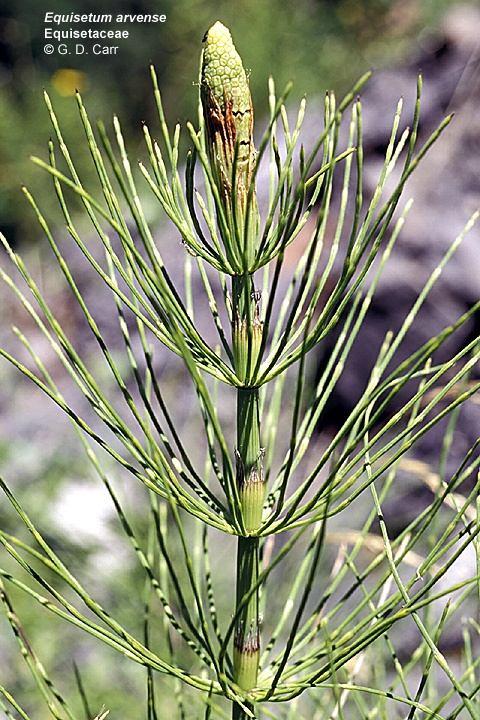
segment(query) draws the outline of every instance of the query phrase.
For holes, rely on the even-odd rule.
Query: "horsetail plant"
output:
[[[85,588],[3,479],[2,489],[34,543],[0,530],[0,543],[21,572],[0,567],[0,598],[49,718],[72,719],[95,716],[80,666],[74,670],[82,708],[58,689],[28,640],[14,605],[19,595],[88,634],[146,670],[146,719],[163,718],[173,705],[159,700],[158,685],[166,678],[179,718],[365,718],[478,718],[478,623],[473,616],[464,629],[462,663],[453,667],[439,648],[446,629],[479,598],[478,570],[449,583],[449,571],[470,547],[480,559],[476,499],[480,480],[479,437],[452,469],[453,438],[461,409],[479,390],[475,375],[480,345],[476,336],[446,361],[437,352],[477,314],[479,302],[400,362],[397,358],[408,332],[443,269],[479,216],[475,213],[431,274],[396,334],[387,333],[362,394],[334,433],[318,435],[326,409],[363,325],[385,265],[398,238],[412,202],[399,205],[408,179],[452,118],[448,116],[419,148],[421,77],[410,127],[399,133],[403,107],[399,101],[377,186],[369,199],[364,198],[361,90],[369,75],[364,76],[338,105],[332,92],[325,99],[322,131],[308,152],[300,142],[306,103],[303,99],[293,125],[284,105],[290,88],[279,97],[269,81],[269,120],[255,150],[252,101],[246,72],[227,29],[218,21],[205,34],[200,76],[199,129],[187,124],[189,149],[182,181],[181,128],[168,129],[155,71],[151,70],[160,127],[159,141],[143,126],[149,165],[132,168],[119,120],[113,118],[114,143],[102,123],[94,130],[79,94],[78,110],[102,196],[81,180],[49,97],[45,96],[54,131],[47,160],[33,159],[51,178],[65,229],[53,229],[29,190],[23,190],[110,374],[113,393],[89,366],[87,350],[78,350],[20,255],[1,238],[15,271],[0,273],[85,401],[80,410],[64,393],[32,342],[18,328],[14,331],[31,359],[22,361],[3,348],[0,353],[67,414],[99,479],[103,483],[145,577],[145,591],[135,588],[142,628],[128,629]],[[65,230],[113,303],[126,363],[120,361],[119,341],[105,336],[101,317],[94,317],[69,261],[63,235]],[[381,508],[406,473],[429,485],[432,500],[393,538]],[[173,356],[182,364],[197,398],[198,421],[195,433],[183,431],[158,368]],[[146,191],[158,202],[184,244],[184,289],[167,268],[179,260],[179,248],[160,239],[147,218]],[[145,490],[147,534],[134,528],[112,475],[132,475]],[[435,468],[409,455],[417,442],[444,420],[448,421]],[[26,709],[0,684],[0,704],[7,718],[39,718],[37,708]],[[400,654],[398,630],[411,622],[419,638],[414,652]],[[211,327],[201,331],[199,290],[192,278],[195,267],[211,314]],[[99,242],[94,247],[72,209],[78,201]],[[314,379],[314,351],[328,346],[328,356]],[[236,579],[234,598],[230,591],[228,562]],[[302,246],[293,269],[288,253]],[[219,560],[211,544],[228,550]],[[137,700],[127,717],[140,717]],[[109,710],[96,708],[99,719]]]

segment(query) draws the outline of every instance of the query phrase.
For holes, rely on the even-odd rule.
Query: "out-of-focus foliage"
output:
[[[76,114],[75,104],[70,97],[77,86],[82,91],[93,117],[97,107],[117,107],[126,130],[142,120],[150,121],[153,111],[147,68],[149,61],[156,65],[167,111],[172,120],[183,120],[194,115],[196,92],[184,92],[197,72],[197,47],[203,31],[217,19],[235,27],[238,47],[247,64],[255,57],[255,70],[250,79],[257,114],[262,114],[266,104],[265,80],[272,72],[280,88],[287,80],[294,80],[297,93],[318,94],[329,88],[340,91],[366,68],[385,63],[402,55],[412,38],[420,38],[427,28],[432,29],[446,8],[456,4],[456,0],[298,0],[291,4],[278,0],[163,0],[159,3],[145,0],[115,2],[79,0],[74,6],[64,0],[58,0],[51,6],[42,6],[35,0],[7,0],[2,3],[0,33],[0,227],[14,241],[35,239],[35,233],[18,187],[25,182],[35,191],[39,176],[32,172],[29,155],[42,153],[44,138],[51,132],[41,95],[42,86],[50,91],[64,120],[67,138]],[[124,12],[137,13],[160,12],[168,14],[164,25],[129,25],[130,38],[121,42],[118,55],[103,57],[44,55],[44,17],[46,10],[62,13],[75,12]]]
[[[91,161],[86,153],[82,162],[83,143],[73,91],[76,86],[81,89],[92,119],[101,114],[107,121],[114,109],[121,117],[133,162],[137,158],[135,143],[142,136],[137,127],[141,120],[153,121],[153,107],[148,62],[156,64],[168,117],[172,122],[195,115],[196,89],[191,83],[197,72],[199,38],[217,16],[235,28],[235,40],[247,64],[254,65],[250,79],[258,117],[265,112],[266,95],[265,80],[271,72],[280,86],[291,77],[295,82],[294,95],[322,93],[328,86],[341,90],[366,67],[381,66],[404,58],[434,30],[445,9],[459,3],[450,0],[298,0],[290,4],[279,0],[241,0],[226,2],[175,0],[115,2],[116,11],[168,13],[167,25],[131,27],[132,37],[116,57],[71,59],[68,68],[58,56],[48,57],[43,54],[43,14],[47,8],[32,0],[3,1],[1,11],[5,12],[0,31],[0,224],[10,239],[34,241],[42,237],[19,188],[24,181],[32,189],[47,214],[57,201],[49,196],[52,187],[28,160],[31,153],[46,157],[45,142],[52,131],[41,93],[44,86],[53,98],[66,137],[81,172],[86,173]],[[73,667],[65,659],[65,649],[74,645],[87,668],[84,678],[93,707],[108,706],[112,717],[129,717],[124,710],[130,697],[143,691],[142,671],[124,672],[109,649],[93,647],[59,623],[52,627],[20,601],[18,612],[28,624],[31,639],[64,688],[73,686]],[[91,544],[62,529],[51,540],[69,562],[75,560],[74,569],[94,568],[102,580],[98,599],[109,603],[127,626],[139,629],[142,619],[129,595],[129,584],[133,575],[128,546],[115,542],[111,558],[97,557]],[[63,443],[60,454],[29,473],[7,473],[22,486],[22,496],[44,528],[52,527],[53,511],[69,522],[64,503],[56,502],[67,489],[84,481],[98,487],[73,450],[79,467],[72,466],[71,447]],[[4,663],[3,681],[27,693],[31,680],[19,657],[17,664]],[[9,454],[21,454],[23,466],[36,450],[27,429],[22,447],[0,447],[3,470]],[[94,4],[78,0],[75,11],[111,11],[113,7],[102,0]],[[74,9],[63,0],[56,0],[52,9],[64,13]],[[147,534],[142,516],[131,518],[141,534]],[[0,519],[7,531],[13,531],[3,507]],[[17,650],[13,638],[2,659]],[[10,382],[3,364],[1,377],[4,388]],[[6,644],[11,638],[6,623],[1,626]],[[40,445],[42,458],[52,449],[45,443]],[[113,537],[118,526],[106,519]],[[29,398],[28,412],[35,413]],[[162,694],[162,711],[167,697]],[[116,564],[109,574],[110,561]],[[138,585],[144,581],[138,572]],[[131,487],[127,499],[132,502]]]

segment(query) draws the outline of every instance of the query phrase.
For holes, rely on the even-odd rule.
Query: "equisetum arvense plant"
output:
[[[480,353],[476,336],[448,359],[437,360],[437,351],[476,315],[479,303],[400,362],[396,358],[410,328],[442,270],[478,217],[476,212],[432,272],[396,334],[387,333],[362,393],[336,431],[319,436],[326,408],[362,327],[378,283],[412,204],[400,202],[407,180],[451,119],[447,117],[422,146],[418,147],[421,77],[411,123],[401,134],[402,102],[398,104],[386,153],[373,195],[364,198],[361,89],[369,77],[365,75],[339,104],[328,92],[316,142],[307,149],[300,142],[305,100],[293,123],[284,106],[289,88],[278,98],[273,81],[268,82],[270,113],[264,133],[254,141],[253,107],[247,75],[227,29],[218,21],[205,34],[200,75],[199,129],[187,124],[188,154],[181,164],[181,129],[168,130],[154,68],[152,76],[160,126],[159,140],[143,126],[148,164],[132,167],[118,118],[113,119],[114,144],[101,122],[95,130],[78,94],[79,112],[101,195],[80,178],[49,96],[45,96],[56,139],[48,144],[48,161],[33,159],[50,177],[63,219],[54,229],[27,188],[23,190],[111,377],[112,393],[89,366],[87,350],[76,348],[22,258],[2,239],[15,271],[0,273],[85,401],[80,410],[65,396],[31,340],[15,329],[30,359],[22,362],[4,348],[0,353],[67,414],[109,496],[146,579],[145,588],[131,587],[130,603],[137,599],[141,629],[124,627],[70,570],[5,481],[1,486],[31,540],[0,531],[5,560],[0,569],[0,592],[4,608],[49,718],[92,718],[91,697],[101,698],[101,690],[84,686],[81,666],[74,672],[82,703],[63,694],[38,656],[14,608],[17,596],[74,625],[146,670],[146,717],[293,718],[479,718],[477,625],[471,609],[480,592],[476,569],[450,581],[449,570],[471,550],[478,559],[478,439],[460,460],[452,450],[460,410],[479,390],[474,371]],[[68,260],[65,234],[72,239],[117,313],[123,350],[102,332],[102,317],[94,317]],[[430,487],[430,502],[393,538],[381,509],[407,472]],[[199,414],[195,432],[182,432],[156,357],[182,365],[194,391],[190,412]],[[145,532],[136,530],[114,480],[118,474],[135,478],[146,493]],[[144,210],[148,194],[161,207],[184,246],[162,242]],[[438,466],[431,467],[408,454],[441,421],[445,429],[438,448]],[[460,615],[468,618],[455,668],[439,648],[443,633]],[[37,707],[26,708],[1,684],[1,705],[6,717],[39,718]],[[198,285],[191,280],[196,272],[211,313],[211,329],[200,332]],[[396,652],[407,626],[415,629],[415,650]],[[316,374],[312,372],[318,346],[329,352]],[[142,716],[138,698],[124,710],[129,719]],[[170,269],[185,262],[184,284],[174,280]],[[82,230],[71,202],[83,207]]]

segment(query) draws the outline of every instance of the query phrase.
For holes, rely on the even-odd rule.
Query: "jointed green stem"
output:
[[[237,389],[237,447],[236,451],[237,479],[245,536],[239,536],[237,549],[236,608],[240,606],[243,598],[257,583],[259,571],[259,539],[252,534],[261,526],[265,487],[263,468],[263,454],[260,437],[259,388],[246,386]],[[262,325],[258,315],[258,303],[251,276],[233,277],[232,286],[233,303],[232,338],[237,373],[247,384],[251,369],[255,364],[261,344]],[[247,691],[256,686],[257,680],[260,650],[259,605],[257,588],[239,614],[234,637],[234,680],[239,687]],[[239,720],[246,717],[244,710],[234,703],[232,718]]]

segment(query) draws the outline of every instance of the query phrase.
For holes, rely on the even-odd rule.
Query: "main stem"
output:
[[[264,483],[260,435],[259,394],[258,388],[249,384],[249,379],[256,365],[261,345],[262,325],[258,316],[258,300],[254,292],[252,276],[246,275],[233,278],[232,289],[233,306],[232,337],[237,375],[244,381],[245,385],[237,389],[237,446],[236,451],[237,481],[246,535],[238,536],[237,547],[236,595],[236,612],[257,581],[259,572],[259,540],[254,534],[261,524],[265,487]],[[248,691],[257,685],[260,643],[258,588],[243,605],[238,617],[234,638],[234,681],[243,690]],[[234,703],[232,710],[232,720],[243,720],[248,717],[241,706]]]

